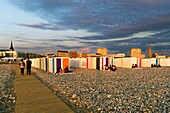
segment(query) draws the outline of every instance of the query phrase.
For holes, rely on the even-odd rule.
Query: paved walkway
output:
[[[46,86],[33,76],[23,75],[25,76],[20,75],[20,71],[18,67],[19,66],[15,66],[16,73],[16,77],[15,84],[17,98],[16,100],[15,113],[74,113],[74,111],[67,106],[63,101],[58,98],[55,94],[51,92],[51,90],[46,87]]]

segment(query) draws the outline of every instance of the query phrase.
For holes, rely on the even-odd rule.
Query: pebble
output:
[[[111,95],[107,95],[107,98],[111,98]]]
[[[65,75],[57,75],[45,72],[45,71],[34,69],[33,70],[39,78],[40,77],[44,81],[50,84],[55,90],[60,91],[61,94],[65,95],[70,102],[74,103],[79,107],[86,108],[90,112],[98,112],[102,113],[102,112],[106,113],[106,112],[110,113],[117,112],[155,112],[155,111],[159,112],[163,112],[167,113],[170,112],[169,107],[169,88],[170,84],[169,80],[170,76],[170,67],[161,67],[161,69],[146,68],[136,69],[130,69],[118,68],[118,70],[114,72],[108,71],[91,70],[85,69],[76,69],[73,74]]]
[[[6,64],[0,64],[0,74],[1,72],[0,79],[0,113],[2,112],[9,113],[14,112],[16,100],[16,95],[14,91],[14,88],[13,81],[15,77],[15,75],[13,71],[12,72],[12,67]]]
[[[73,99],[76,98],[76,94],[73,94],[71,98]]]

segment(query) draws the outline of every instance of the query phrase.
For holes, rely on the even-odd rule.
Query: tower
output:
[[[148,47],[148,58],[151,58],[152,56],[152,49],[150,45]]]
[[[13,44],[11,40],[11,42],[10,51],[14,51]]]

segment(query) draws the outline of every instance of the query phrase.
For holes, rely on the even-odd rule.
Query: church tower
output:
[[[11,42],[10,51],[14,51],[13,44],[11,40]]]

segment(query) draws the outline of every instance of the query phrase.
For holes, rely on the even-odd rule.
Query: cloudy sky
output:
[[[54,53],[58,50],[73,50],[81,52],[96,52],[96,48],[100,47],[104,47],[108,49],[110,53],[119,53],[125,52],[128,56],[130,48],[137,47],[141,48],[143,53],[146,53],[148,44],[152,46],[154,52],[162,54],[166,54],[170,55],[170,0],[1,0],[0,7],[0,48],[9,48],[10,42],[12,40],[14,44],[15,49],[20,51],[41,53],[45,53],[46,51],[50,51]]]

